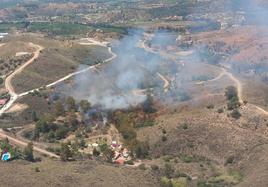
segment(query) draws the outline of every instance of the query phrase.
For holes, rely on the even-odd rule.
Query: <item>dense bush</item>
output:
[[[239,119],[241,116],[240,112],[236,109],[232,111],[231,116],[236,119]]]

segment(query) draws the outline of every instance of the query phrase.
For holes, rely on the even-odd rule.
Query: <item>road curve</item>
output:
[[[0,116],[11,107],[14,102],[18,99],[18,96],[13,87],[11,83],[11,82],[15,75],[19,74],[20,73],[30,64],[34,62],[34,60],[38,58],[40,54],[40,51],[44,49],[43,47],[32,43],[29,43],[29,46],[33,47],[37,49],[34,53],[34,56],[29,60],[13,72],[6,78],[5,83],[5,87],[8,92],[10,95],[10,99],[7,104],[0,109]]]
[[[168,93],[169,82],[163,75],[158,72],[157,75],[163,80],[164,84],[163,86],[165,94],[167,91]]]
[[[34,56],[29,60],[17,69],[6,78],[5,82],[5,86],[8,91],[10,95],[16,95],[15,91],[11,83],[11,82],[14,77],[15,76],[20,73],[29,65],[33,62],[34,62],[34,60],[38,58],[40,54],[40,51],[44,49],[43,47],[32,43],[29,43],[29,46],[32,47],[36,48],[37,49],[34,53]]]
[[[225,68],[221,68],[222,71],[221,72],[217,77],[211,80],[200,82],[196,84],[202,84],[206,82],[212,82],[220,79],[225,75],[229,77],[235,84],[236,85],[239,102],[243,104],[243,87],[241,81],[235,77],[232,73],[227,71]],[[145,44],[146,41],[144,40],[139,42],[138,47],[143,48],[145,51],[153,53],[157,53],[157,51],[156,51]],[[260,113],[268,116],[268,111],[264,109],[259,106],[253,104],[249,104],[251,105]],[[165,82],[164,87],[169,83],[165,78],[166,77],[161,76],[158,74],[159,77]],[[164,55],[160,52],[159,54],[162,55]]]
[[[74,76],[88,71],[95,68],[101,64],[95,64],[97,65],[93,65],[79,71],[72,73],[71,73],[64,77],[56,81],[45,86],[47,88],[54,86],[69,79],[69,78],[74,77]],[[88,38],[88,40],[92,43],[86,44],[88,43],[79,43],[82,45],[97,45],[105,47],[107,47],[108,43],[104,42],[99,42]],[[105,63],[109,62],[117,58],[117,55],[113,52],[111,47],[108,47],[108,51],[111,55],[112,56],[105,60],[104,61]],[[27,91],[18,95],[18,97],[22,97],[26,95],[27,95],[35,90],[38,90],[44,87],[44,86],[31,90]]]

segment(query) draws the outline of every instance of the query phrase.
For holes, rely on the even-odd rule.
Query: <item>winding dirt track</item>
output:
[[[29,43],[29,46],[33,47],[37,49],[34,53],[34,56],[29,60],[13,72],[6,78],[5,83],[6,90],[8,91],[10,95],[10,99],[7,104],[3,107],[1,108],[0,112],[0,116],[11,107],[13,103],[17,100],[18,96],[13,87],[11,83],[11,82],[14,77],[15,76],[23,71],[26,67],[32,63],[39,57],[40,53],[40,51],[44,49],[43,47],[32,43]]]
[[[11,95],[16,95],[16,94],[12,85],[11,82],[14,77],[15,76],[20,73],[29,65],[33,62],[34,62],[34,60],[38,58],[40,54],[40,51],[44,49],[43,47],[32,43],[29,43],[29,46],[32,47],[36,48],[37,49],[34,53],[34,56],[28,61],[21,66],[17,69],[11,74],[6,78],[5,82],[5,86],[8,91],[10,94]]]
[[[211,80],[199,82],[199,83],[196,84],[202,84],[206,82],[211,82],[216,81],[220,79],[224,76],[226,75],[227,76],[234,82],[237,88],[238,98],[240,103],[243,103],[243,87],[241,81],[235,77],[232,73],[227,71],[226,69],[221,67],[221,73],[215,78]],[[151,48],[147,45],[146,44],[146,39],[149,39],[150,41],[150,37],[146,37],[145,35],[145,40],[139,42],[138,47],[143,48],[145,51],[153,53],[158,53],[157,51]],[[264,115],[267,115],[268,117],[268,111],[264,109],[259,106],[252,104],[248,104],[251,105],[256,109],[256,111]],[[158,76],[165,82],[164,85],[164,89],[166,90],[169,83],[167,79],[160,74],[158,72]],[[165,53],[160,51],[159,54],[161,55],[165,54]],[[153,37],[152,35],[151,37]]]
[[[69,79],[70,78],[75,76],[76,75],[86,72],[99,66],[101,64],[95,64],[97,65],[90,66],[86,68],[76,72],[70,74],[56,81],[45,86],[47,88],[52,87],[56,85]],[[92,39],[87,39],[92,43],[80,43],[78,44],[85,45],[97,45],[105,47],[107,47],[107,43],[95,41]],[[113,56],[103,61],[106,63],[111,61],[118,57],[117,56],[112,50],[111,47],[108,47],[108,52]],[[18,97],[21,97],[27,95],[35,90],[38,90],[43,87],[40,87],[35,89],[27,91],[18,95]]]

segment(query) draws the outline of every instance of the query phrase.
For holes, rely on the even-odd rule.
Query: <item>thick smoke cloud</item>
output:
[[[143,93],[149,88],[154,87],[154,94],[163,92],[163,80],[157,76],[159,72],[163,74],[167,73],[174,80],[170,82],[171,91],[165,95],[165,99],[169,97],[178,96],[188,100],[189,97],[186,93],[187,85],[194,75],[198,74],[198,70],[193,70],[196,68],[191,68],[191,74],[178,73],[180,65],[186,64],[178,62],[183,61],[187,62],[188,69],[191,65],[196,66],[195,62],[204,61],[210,60],[206,52],[204,57],[200,52],[207,50],[204,46],[193,45],[188,51],[193,51],[193,55],[189,57],[178,57],[171,52],[165,57],[157,52],[143,49],[137,46],[142,46],[144,39],[143,30],[133,30],[128,33],[130,34],[121,40],[113,43],[113,52],[117,54],[117,58],[112,61],[105,64],[100,68],[92,70],[76,76],[72,85],[65,85],[61,88],[67,96],[73,96],[78,100],[87,99],[94,105],[100,105],[105,109],[122,109],[138,105],[146,100],[146,94]],[[255,23],[267,23],[267,6],[255,1],[242,1],[238,0],[228,4],[224,7],[229,7],[229,10],[244,11],[247,18],[246,24]],[[152,35],[148,34],[144,37],[150,37],[150,43],[146,43],[147,46],[154,46],[154,48],[165,51],[165,47],[176,42],[177,35],[171,34],[162,30],[153,33]]]
[[[143,39],[143,31],[131,30],[128,36],[119,41],[113,43],[113,51],[118,57],[112,61],[105,64],[99,69],[94,69],[78,75],[76,76],[72,85],[64,85],[61,89],[68,96],[72,96],[78,100],[87,99],[94,105],[100,105],[105,109],[122,109],[137,105],[145,101],[146,97],[145,90],[146,86],[146,82],[151,81],[152,77],[157,77],[156,74],[159,68],[160,63],[164,61],[159,55],[146,52],[144,49],[137,47]],[[158,37],[154,39],[159,43],[170,43],[170,39],[167,37]],[[157,85],[161,86],[164,82],[159,79],[155,79]],[[81,66],[80,69],[86,68]]]

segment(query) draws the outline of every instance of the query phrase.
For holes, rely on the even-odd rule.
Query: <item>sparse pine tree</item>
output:
[[[24,153],[25,159],[32,162],[34,161],[33,148],[33,143],[31,142],[30,141],[26,147],[25,146]]]
[[[79,104],[81,111],[85,113],[90,109],[91,105],[87,100],[81,100]]]
[[[72,97],[68,97],[66,101],[67,109],[69,112],[74,111],[76,111],[76,106],[75,99]]]
[[[64,107],[61,101],[57,101],[55,105],[55,112],[56,116],[59,116],[64,115]]]
[[[68,161],[73,155],[71,150],[70,149],[68,144],[64,143],[62,143],[61,146],[60,157],[62,161]]]
[[[32,119],[34,122],[38,121],[37,115],[35,111],[32,111]]]

